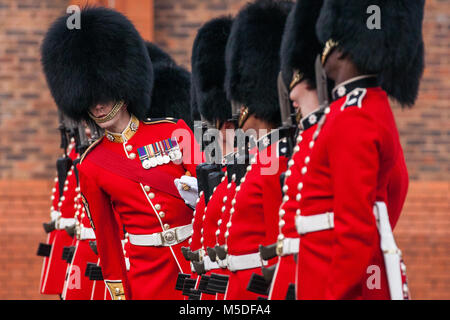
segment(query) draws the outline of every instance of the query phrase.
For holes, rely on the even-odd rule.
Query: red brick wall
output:
[[[55,299],[57,296],[39,295],[39,284],[42,265],[42,258],[38,258],[36,254],[38,243],[46,241],[46,236],[43,230],[42,223],[49,220],[50,206],[50,191],[53,186],[53,181],[49,179],[6,180],[0,180],[0,192],[1,196],[0,203],[0,263],[2,267],[0,271],[0,299]]]
[[[450,223],[449,214],[450,210],[449,201],[449,181],[411,181],[408,194],[402,214],[394,233],[399,247],[402,251],[406,266],[412,299],[450,299],[450,257]]]
[[[213,18],[221,15],[236,14],[242,6],[250,1],[242,0],[210,0],[206,1],[190,0],[154,0],[155,10],[155,41],[165,49],[181,64],[190,69],[190,61],[192,46],[198,28],[205,22]]]
[[[60,153],[57,128],[56,109],[45,82],[39,61],[39,47],[43,36],[51,21],[65,11],[70,0],[0,0],[0,266],[0,299],[51,299],[56,297],[39,295],[38,286],[42,260],[35,256],[38,243],[46,238],[41,224],[49,218],[50,191],[55,173],[55,162]],[[444,6],[445,1],[427,0],[424,25],[424,36],[426,47],[426,68],[417,105],[411,110],[403,110],[393,106],[411,179],[410,187],[403,213],[395,232],[407,264],[412,296],[417,299],[450,299],[450,277],[446,272],[450,270],[449,169],[449,138],[450,73],[449,58],[450,38],[448,34],[450,9]],[[207,20],[222,14],[236,13],[245,0],[154,0],[154,40],[170,52],[178,62],[189,68],[192,43],[197,29]]]
[[[46,238],[41,224],[49,218],[51,184],[56,173],[55,162],[60,153],[56,109],[45,82],[40,66],[39,45],[50,22],[58,17],[65,10],[67,1],[19,1],[1,0],[0,5],[0,263],[2,267],[0,271],[0,299],[54,299],[56,296],[41,296],[38,291],[42,260],[35,255],[39,241],[45,242]]]

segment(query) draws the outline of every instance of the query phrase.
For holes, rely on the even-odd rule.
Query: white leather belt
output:
[[[219,267],[224,269],[227,268],[227,260],[225,259],[226,260],[217,259],[217,262]]]
[[[263,261],[260,256],[259,252],[257,253],[242,255],[227,255],[227,267],[231,272],[242,270],[250,269],[260,267],[264,265],[267,265],[267,261]]]
[[[289,255],[298,253],[299,251],[300,238],[286,238],[283,240],[282,255]]]
[[[193,234],[193,230],[192,223],[188,225],[182,226],[169,229],[162,232],[144,235],[139,235],[129,234],[129,240],[131,244],[139,246],[171,246],[182,242],[189,238]]]
[[[328,213],[319,214],[308,216],[296,216],[295,222],[297,231],[301,236],[308,233],[332,229],[334,228],[334,212],[326,212]]]
[[[55,221],[61,216],[61,212],[53,210],[51,212],[51,221]]]
[[[65,227],[70,227],[74,225],[76,221],[75,218],[60,218],[56,221],[55,225],[55,229],[60,230],[67,228]]]
[[[87,228],[81,225],[80,236],[79,240],[92,240],[96,239],[96,236],[94,230],[91,228]]]
[[[215,262],[211,261],[210,257],[206,255],[206,256],[203,257],[204,265],[206,271],[218,269],[220,268],[218,263],[214,261]]]
[[[390,223],[386,205],[384,202],[379,201],[374,203],[373,212],[376,219],[377,227],[380,237],[380,245],[384,258],[390,294],[392,300],[400,300],[407,299],[409,295],[408,288],[403,282],[401,271],[402,258],[401,253],[396,244]],[[312,232],[333,229],[334,227],[334,215],[331,211],[327,213],[308,216],[296,216],[296,226],[297,230],[300,235]]]

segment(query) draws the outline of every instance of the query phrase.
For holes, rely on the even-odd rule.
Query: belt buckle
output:
[[[176,229],[172,230],[162,231],[161,236],[162,243],[163,245],[167,245],[169,246],[177,243],[178,241],[177,232],[176,234]]]
[[[283,252],[284,242],[283,240],[277,240],[276,250],[276,254],[279,256],[283,256]]]
[[[81,240],[81,238],[84,232],[83,233],[84,229],[82,226],[80,226],[76,225],[75,230],[76,238],[79,240]]]

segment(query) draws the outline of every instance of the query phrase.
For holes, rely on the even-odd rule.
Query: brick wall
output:
[[[35,256],[37,244],[46,239],[41,224],[48,219],[50,203],[50,191],[55,172],[55,162],[60,153],[56,109],[45,82],[39,61],[39,47],[43,36],[51,21],[64,12],[70,0],[0,0],[0,266],[0,299],[52,299],[57,297],[39,295],[38,288],[42,260]],[[424,27],[424,36],[426,47],[426,68],[417,105],[410,111],[393,106],[411,179],[410,187],[403,213],[395,232],[408,267],[408,273],[413,299],[450,299],[450,277],[446,272],[450,270],[449,169],[449,139],[450,71],[448,50],[450,43],[448,32],[450,11],[442,0],[427,0]],[[154,41],[170,52],[178,62],[189,68],[192,44],[197,30],[205,21],[223,14],[234,14],[247,1],[239,0],[154,0]]]
[[[57,18],[66,9],[67,1],[1,0],[0,5],[0,266],[0,299],[54,299],[56,296],[40,296],[39,291],[39,283],[42,261],[36,255],[38,242],[45,242],[46,238],[41,224],[49,218],[51,184],[56,173],[55,162],[60,153],[56,109],[47,87],[41,70],[39,49],[40,43],[50,22]]]
[[[50,178],[53,174],[55,156],[59,153],[58,145],[56,109],[52,100],[41,71],[39,49],[40,43],[49,24],[53,20],[64,10],[66,1],[40,1],[26,0],[16,1],[2,0],[0,4],[0,98],[0,178],[17,179],[29,179]]]
[[[446,180],[441,182],[433,181],[411,181],[402,215],[394,232],[399,247],[402,251],[407,268],[407,272],[411,295],[413,299],[450,299],[450,247],[450,219],[449,214],[450,210],[449,201],[449,184]]]
[[[450,26],[450,10],[443,5],[449,1],[435,0],[427,0],[423,26],[424,32],[426,66],[420,89],[418,101],[412,110],[405,110],[395,109],[395,114],[410,175],[413,180],[440,181],[449,181],[450,147],[449,132],[450,124],[450,61],[449,57],[450,39],[448,31]]]
[[[39,295],[39,284],[42,265],[42,259],[36,256],[38,242],[46,242],[46,236],[43,230],[42,223],[49,220],[50,206],[50,191],[53,186],[53,181],[49,179],[18,180],[0,179],[0,192],[1,196],[0,203],[0,263],[2,267],[0,271],[0,299],[56,299],[57,295]]]
[[[165,49],[181,64],[190,70],[190,61],[192,46],[198,28],[205,22],[215,17],[223,15],[236,14],[243,5],[250,1],[240,0],[154,0],[155,10],[155,41]]]

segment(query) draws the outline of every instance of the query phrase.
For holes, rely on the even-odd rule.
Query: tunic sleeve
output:
[[[96,235],[98,252],[101,263],[103,277],[113,299],[122,300],[126,298],[130,299],[130,292],[127,281],[126,270],[121,241],[121,231],[118,225],[117,220],[114,214],[109,196],[103,191],[96,181],[95,176],[84,170],[84,166],[80,166],[80,186],[82,198],[86,213],[94,230]]]

